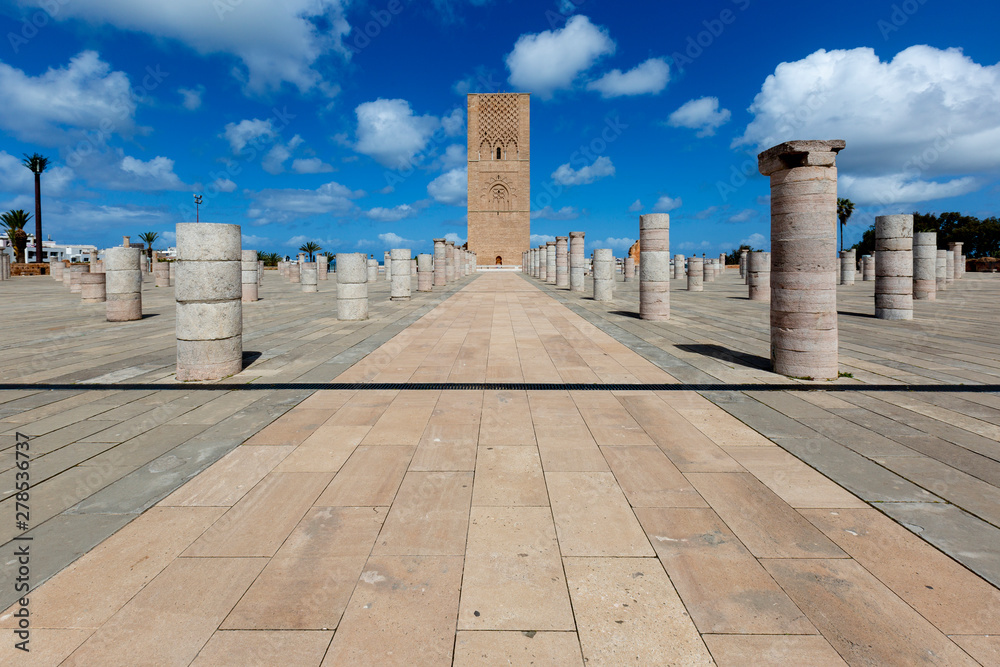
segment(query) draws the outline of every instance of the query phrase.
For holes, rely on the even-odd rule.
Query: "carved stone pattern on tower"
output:
[[[493,154],[498,146],[508,153],[504,157],[516,157],[518,141],[518,97],[514,94],[493,94],[480,97],[480,120],[479,141],[481,158],[485,159],[482,153]]]

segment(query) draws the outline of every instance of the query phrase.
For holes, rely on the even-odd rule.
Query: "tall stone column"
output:
[[[950,285],[955,279],[955,269],[954,254],[953,250],[948,250],[946,257],[946,283]]]
[[[547,273],[548,269],[547,258],[547,246],[543,244],[538,249],[539,258],[538,260],[539,274],[538,279],[542,282],[547,282]]]
[[[106,296],[106,318],[110,322],[139,320],[142,316],[141,295],[141,249],[126,247],[112,247],[107,250],[105,256]],[[64,275],[68,274],[69,269],[64,269]]]
[[[337,319],[354,321],[368,319],[368,292],[366,258],[364,253],[338,253],[336,257],[337,299]]]
[[[875,260],[873,255],[864,255],[862,258],[862,282],[875,281]]]
[[[447,242],[445,246],[445,266],[446,282],[449,284],[453,283],[457,278],[455,270],[455,245],[451,242]]]
[[[328,264],[329,260],[326,255],[317,255],[317,280],[324,281],[328,280]]]
[[[772,147],[758,156],[760,173],[770,177],[771,201],[771,277],[770,340],[773,371],[786,376],[819,379],[836,379],[838,375],[838,328],[836,303],[837,259],[836,255],[837,195],[836,155],[846,144],[841,140],[826,141],[791,141]]]
[[[889,215],[876,217],[875,261],[876,267],[875,296],[875,318],[890,320],[912,320],[913,260],[913,215],[906,215]]]
[[[614,258],[612,249],[596,249],[594,252],[594,258],[593,269],[594,273],[593,288],[593,297],[595,301],[600,301],[605,302],[613,300],[614,280]]]
[[[176,227],[177,258],[178,262],[176,297],[177,379],[181,381],[202,380],[217,380],[242,371],[242,304],[241,273],[242,269],[241,230],[240,225],[205,223],[178,223]]]
[[[852,285],[855,283],[856,265],[856,250],[844,250],[841,252],[840,269],[840,285]]]
[[[913,235],[913,298],[917,300],[936,300],[937,232],[920,232]]]
[[[674,254],[673,273],[674,280],[683,280],[686,274],[685,267],[685,256],[681,254]],[[641,252],[641,243],[640,245],[640,254]]]
[[[747,263],[747,259],[749,251],[748,249],[741,249],[740,252],[739,266],[740,272],[740,277],[746,279]]]
[[[258,300],[259,274],[258,276],[259,267],[257,259],[257,254],[255,250],[241,250],[241,298],[242,302],[254,302]]]
[[[393,273],[391,283],[390,300],[395,301],[406,301],[411,299],[411,286],[410,265],[411,253],[410,249],[391,249],[391,258],[393,269]]]
[[[316,262],[305,262],[301,264],[300,273],[300,282],[303,293],[314,293],[318,292],[318,268]]]
[[[556,245],[555,241],[546,242],[546,282],[550,284],[555,284],[557,279],[556,272]]]
[[[948,250],[937,250],[936,253],[935,279],[937,292],[945,291],[947,286],[947,262]]]
[[[957,280],[962,278],[964,274],[964,263],[962,253],[963,242],[949,242],[949,249],[953,255],[953,279]]]
[[[417,292],[431,292],[432,289],[434,273],[433,268],[433,254],[422,253],[417,255]]]
[[[705,258],[703,261],[703,283],[707,283],[714,282],[716,274],[716,270],[715,263],[717,260],[709,258]]]
[[[687,261],[687,290],[693,292],[702,292],[704,289],[704,276],[703,259],[692,255]]]
[[[87,304],[100,303],[106,302],[106,273],[84,273],[80,276],[81,298],[81,303]]]
[[[555,262],[556,278],[555,283],[557,287],[569,287],[568,237],[562,236],[557,236],[555,244]]]
[[[770,289],[770,253],[761,251],[754,251],[747,254],[745,270],[747,274],[748,296],[750,301],[758,301],[769,302],[771,294]]]
[[[446,270],[446,243],[445,239],[434,239],[434,287],[440,287],[447,285]]]
[[[585,282],[584,278],[586,261],[585,250],[585,232],[570,232],[569,237],[570,285],[570,290],[576,292],[583,292],[585,289]]]
[[[391,253],[385,250],[383,260],[384,274],[384,278],[386,282],[391,283],[392,271],[392,266]]]
[[[663,321],[670,319],[670,293],[669,215],[661,213],[640,215],[639,264],[639,315],[642,320]],[[630,280],[630,263],[635,262],[630,254],[625,261],[625,281]]]

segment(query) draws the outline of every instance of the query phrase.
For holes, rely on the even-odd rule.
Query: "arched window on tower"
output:
[[[496,159],[499,160],[501,159],[501,148],[499,147],[497,147],[496,152]]]

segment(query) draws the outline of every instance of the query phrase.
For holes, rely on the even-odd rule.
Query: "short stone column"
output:
[[[639,234],[640,238],[639,269],[639,319],[654,321],[664,321],[670,319],[670,265],[669,242],[669,215],[661,213],[640,215]],[[624,271],[625,282],[634,279],[634,259],[629,254],[625,259]]]
[[[80,275],[81,299],[81,303],[87,304],[102,303],[106,302],[106,273],[84,273]]]
[[[391,259],[393,270],[391,282],[390,300],[395,301],[406,301],[411,299],[411,286],[410,265],[411,253],[410,249],[391,249]]]
[[[546,283],[552,284],[556,284],[557,277],[556,274],[556,241],[550,241],[545,243],[546,269]]]
[[[947,256],[950,254],[948,250],[940,249],[936,251],[935,279],[936,285],[936,292],[941,292],[946,290],[947,286]]]
[[[635,279],[635,264],[633,256],[628,256],[624,258],[623,273],[623,282],[633,282]]]
[[[913,300],[936,300],[937,232],[919,232],[913,234]]]
[[[912,246],[913,240],[913,215],[905,215],[876,216],[875,233],[875,260],[876,270],[875,293],[875,315],[877,319],[896,320],[912,320],[913,260]]]
[[[417,255],[417,292],[431,292],[433,283],[434,269],[433,255],[426,253],[422,253]]]
[[[317,278],[321,281],[328,281],[328,266],[329,260],[326,255],[318,255],[316,259],[317,261]]]
[[[177,258],[178,262],[176,296],[177,379],[181,381],[202,380],[216,380],[236,374],[242,370],[242,266],[241,229],[239,225],[206,223],[179,223],[176,227]]]
[[[318,267],[316,262],[302,262],[300,270],[300,281],[303,293],[314,293],[318,292]]]
[[[73,264],[70,268],[70,272],[69,291],[72,293],[80,293],[81,289],[79,279],[82,274],[89,273],[89,265],[85,264]]]
[[[257,257],[257,252],[254,250],[241,250],[241,301],[245,303],[258,301],[259,296],[259,267]]]
[[[161,287],[170,287],[169,267],[169,263],[166,262],[154,261],[153,266],[154,286],[158,288]]]
[[[710,258],[705,258],[703,261],[703,283],[707,283],[714,282],[716,274],[715,260]]]
[[[447,256],[446,243],[445,239],[434,239],[434,287],[441,287],[447,285]]]
[[[747,261],[749,250],[747,249],[741,249],[740,254],[739,263],[740,277],[744,279],[746,278],[747,266]]]
[[[875,281],[875,260],[873,255],[862,255],[862,282]]]
[[[964,275],[964,264],[962,252],[963,242],[949,242],[949,251],[951,251],[953,255],[953,279],[956,280],[961,279]]]
[[[675,280],[683,280],[686,274],[685,267],[685,256],[681,254],[675,254],[673,264],[673,276]],[[641,244],[640,246],[640,254],[641,252]]]
[[[855,283],[856,271],[856,259],[855,250],[842,250],[840,260],[840,285],[852,285]]]
[[[770,302],[770,252],[754,251],[747,254],[745,270],[747,274],[748,296],[750,301]]]
[[[368,292],[366,258],[363,253],[338,253],[336,257],[337,297],[337,314],[338,320],[366,320],[368,316]]]
[[[141,297],[141,249],[126,247],[113,247],[108,249],[105,256],[106,282],[106,316],[108,321],[129,321],[138,320],[142,318]]]
[[[576,292],[583,292],[585,289],[585,282],[584,278],[586,261],[585,248],[585,232],[570,232],[569,237],[570,290]]]
[[[698,257],[693,256],[687,259],[687,290],[693,292],[702,292],[704,289],[704,270],[703,266],[704,260]]]
[[[301,263],[297,262],[291,262],[288,266],[288,278],[290,283],[297,284],[301,283]]]
[[[454,282],[457,278],[455,270],[455,245],[451,242],[446,242],[445,249],[445,278],[447,283],[450,284]]]
[[[367,274],[367,283],[374,283],[377,281],[379,265],[376,259],[372,258],[366,258]]]
[[[555,268],[556,278],[555,283],[557,287],[569,287],[569,281],[568,241],[568,237],[562,236],[556,237],[555,248]]]
[[[771,205],[771,268],[770,346],[773,372],[788,376],[835,380],[838,376],[838,332],[836,290],[838,269],[836,253],[837,199],[836,155],[846,145],[843,140],[821,141],[786,141],[763,152],[758,157],[760,173],[770,177]]]
[[[595,301],[600,301],[605,302],[613,300],[614,280],[614,258],[612,249],[603,248],[594,250],[593,273],[594,271],[593,290],[593,297]]]
[[[548,268],[547,261],[547,246],[544,244],[538,247],[539,258],[538,263],[539,271],[538,279],[543,282],[547,282],[547,272]]]

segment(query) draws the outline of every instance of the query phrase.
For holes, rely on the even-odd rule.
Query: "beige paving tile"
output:
[[[602,446],[635,445],[655,445],[640,425],[636,422],[619,400],[618,396],[603,392],[573,392],[572,397],[596,442]]]
[[[323,663],[327,666],[370,664],[400,667],[450,665],[453,653],[463,565],[463,557],[372,556],[367,563]]]
[[[332,412],[339,410],[344,404],[354,396],[357,392],[348,390],[318,390],[297,405],[298,409],[309,409],[326,410]]]
[[[945,634],[1000,634],[1000,591],[891,519],[874,509],[858,510],[803,510],[803,516],[820,529],[852,557]]]
[[[483,407],[483,394],[479,392],[450,390],[452,391],[441,391],[437,402],[429,420],[430,424],[448,425],[467,424],[480,424]]]
[[[707,649],[657,559],[627,558],[565,558],[564,563],[584,657],[588,664],[666,665],[670,664],[711,665],[712,661]]]
[[[388,555],[463,555],[465,551],[474,474],[470,472],[408,472],[405,476],[373,549],[373,554]]]
[[[560,426],[558,421],[549,425],[536,427],[539,454],[545,471],[558,472],[601,472],[609,470],[605,457],[585,426]]]
[[[372,447],[358,446],[327,488],[315,503],[319,506],[389,506],[392,502],[415,448],[411,446],[380,446]]]
[[[588,472],[546,472],[545,477],[561,550],[564,556],[651,556],[655,554],[612,473]]]
[[[188,665],[212,635],[219,624],[247,589],[266,563],[266,558],[180,558],[174,560],[168,567],[97,631],[62,664],[69,666],[132,666],[146,663],[154,655],[159,665]]]
[[[541,465],[537,448],[525,446],[494,446],[479,448],[476,464],[473,498],[473,506],[548,506],[549,502]]]
[[[472,507],[458,627],[469,630],[576,630],[551,514],[548,507]]]
[[[825,638],[818,636],[770,635],[728,635],[708,634],[702,636],[719,667],[741,667],[745,665],[783,667],[787,665],[807,665],[811,667],[837,667],[847,665]]]
[[[49,667],[59,664],[85,641],[94,631],[90,629],[55,629],[31,628],[26,652],[17,648],[14,644],[24,641],[10,633],[0,644],[0,664],[22,667]]]
[[[745,473],[692,473],[685,476],[754,556],[758,558],[841,558],[847,555],[804,518],[752,475]]]
[[[993,665],[1000,664],[1000,636],[996,635],[986,636],[964,635],[953,635],[949,637],[960,646],[970,655],[977,660],[983,665]]]
[[[197,656],[191,667],[224,667],[232,665],[256,666],[275,665],[319,665],[332,638],[334,632],[284,631],[217,631]]]
[[[291,446],[240,446],[235,449],[173,493],[158,504],[162,506],[232,506],[237,502],[284,459],[295,448]]]
[[[330,418],[330,411],[322,409],[293,409],[279,418],[250,438],[243,444],[250,445],[298,445]]]
[[[633,507],[707,507],[708,505],[657,446],[617,446],[602,448],[603,454],[616,478],[619,485]]]
[[[361,442],[365,445],[417,445],[423,433],[438,400],[438,392],[402,391],[380,417],[371,430]]]
[[[855,561],[842,559],[782,559],[761,561],[765,567],[844,659],[850,664],[928,664],[971,665],[976,664],[962,650],[900,599]]]
[[[768,447],[740,447],[724,448],[730,455],[789,505],[796,508],[868,508],[867,504],[823,475],[782,449],[773,445]]]
[[[470,471],[475,469],[479,427],[478,423],[459,424],[436,423],[432,420],[426,427],[412,459],[409,469],[413,471]]]
[[[492,667],[496,665],[509,665],[513,667],[530,667],[536,665],[583,666],[583,660],[580,650],[579,638],[575,632],[527,632],[507,631],[501,632],[459,631],[456,638],[454,667]]]
[[[681,407],[676,408],[677,412],[696,428],[703,433],[719,446],[728,447],[740,447],[744,446],[761,447],[776,446],[770,440],[731,415],[720,409],[709,404],[703,409],[685,409]],[[664,393],[657,394],[666,401]]]
[[[484,391],[479,443],[481,446],[492,445],[531,445],[536,444],[527,395],[522,391]]]
[[[184,557],[230,557],[272,556],[329,482],[331,475],[327,473],[270,473],[252,490],[223,516],[183,553]]]
[[[815,634],[816,630],[758,562],[711,509],[638,509],[636,513],[659,557],[699,630],[703,633],[770,634]]]
[[[224,513],[224,508],[208,507],[186,508],[152,508],[103,542],[34,591],[30,597],[33,628],[98,628],[153,579]],[[18,624],[8,609],[0,618],[0,627],[13,628]]]

